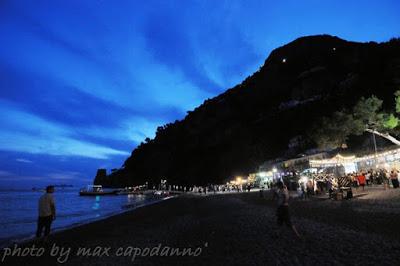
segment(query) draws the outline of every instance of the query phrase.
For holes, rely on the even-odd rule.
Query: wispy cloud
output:
[[[0,170],[0,177],[9,177],[13,175],[11,172]]]
[[[22,152],[36,154],[44,154],[62,156],[79,156],[100,159],[107,159],[111,156],[126,156],[130,154],[129,152],[115,149],[105,146],[79,140],[79,135],[72,129],[64,125],[50,122],[39,117],[25,112],[16,108],[14,105],[8,104],[4,101],[0,101],[0,112],[7,115],[0,116],[0,122],[3,126],[0,132],[0,150],[4,150],[16,152]]]
[[[33,161],[27,159],[21,158],[17,158],[16,160],[17,162],[26,163],[33,163]]]
[[[80,179],[84,178],[84,176],[83,174],[78,172],[64,171],[65,172],[60,172],[50,173],[46,175],[48,178],[58,180],[68,180],[80,178]]]
[[[154,139],[157,127],[161,126],[167,123],[169,121],[160,119],[156,120],[152,120],[148,119],[142,117],[134,116],[119,122],[117,126],[113,128],[103,126],[99,126],[83,127],[78,129],[79,133],[83,135],[100,138],[111,140],[130,141],[137,144],[143,141],[148,137]]]
[[[21,175],[11,172],[5,171],[1,171],[0,169],[0,177],[1,181],[6,181],[4,180],[11,181],[35,180],[40,181],[38,180],[43,180],[43,178],[42,176],[28,175]]]

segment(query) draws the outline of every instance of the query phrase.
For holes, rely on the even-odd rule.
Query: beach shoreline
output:
[[[95,222],[114,217],[115,216],[123,214],[127,212],[135,211],[137,209],[152,205],[157,204],[169,199],[176,197],[178,195],[169,196],[144,202],[144,203],[127,206],[121,206],[121,210],[116,210],[106,215],[88,219],[77,222],[64,226],[55,227],[53,226],[51,235],[53,235],[84,225],[88,225]],[[35,241],[35,234],[23,234],[21,235],[17,235],[13,237],[5,238],[1,241],[4,243],[0,245],[0,250],[11,246],[18,245],[25,245]]]
[[[390,265],[396,265],[398,254],[388,253],[389,250],[399,250],[400,246],[397,229],[398,221],[392,219],[398,216],[397,201],[380,203],[374,200],[376,205],[381,204],[381,212],[373,213],[365,211],[371,203],[370,199],[361,199],[366,196],[347,201],[336,201],[316,199],[307,200],[291,199],[292,220],[304,238],[298,241],[291,232],[282,227],[282,233],[277,233],[275,222],[275,204],[271,200],[269,192],[261,199],[258,192],[244,192],[233,194],[217,194],[210,197],[199,197],[195,195],[184,195],[130,211],[77,227],[53,234],[47,243],[28,242],[23,244],[28,246],[34,244],[45,247],[47,253],[54,246],[72,249],[70,255],[63,265],[136,265],[188,265],[217,265],[223,263],[229,265],[244,265],[248,264],[261,265],[277,264],[286,265],[333,265],[375,263]],[[150,250],[159,246],[163,248],[191,248],[192,256],[148,256],[137,255],[133,258],[132,254],[116,256],[117,249]],[[24,257],[8,256],[3,260],[3,265],[56,265],[58,257],[46,253],[40,257]],[[110,248],[108,256],[77,256],[76,251],[81,247],[94,248]],[[370,192],[379,194],[386,193],[398,201],[400,194],[398,190],[382,191],[378,190]],[[193,253],[196,249],[202,251],[196,257]],[[387,205],[387,210],[382,208]]]

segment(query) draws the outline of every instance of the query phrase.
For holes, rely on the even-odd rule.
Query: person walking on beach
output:
[[[393,188],[398,188],[399,186],[398,175],[397,170],[392,170],[390,174],[390,178],[392,183]]]
[[[49,235],[52,221],[55,220],[56,214],[55,204],[53,196],[54,190],[54,186],[49,186],[47,187],[46,188],[46,193],[41,196],[39,200],[39,214],[37,228],[36,237],[39,238],[43,235],[42,234],[43,228],[44,230],[44,236],[46,237]]]
[[[365,175],[366,181],[366,185],[369,186],[370,184],[370,182],[371,174],[369,170],[368,173],[367,171]]]
[[[309,180],[306,185],[306,188],[307,198],[311,198],[310,197],[313,193],[313,181],[311,180]]]
[[[333,198],[332,197],[333,190],[333,186],[331,178],[328,178],[326,182],[327,189],[329,193],[329,199]]]
[[[359,186],[361,186],[363,191],[365,190],[366,180],[365,174],[361,172],[359,176],[357,177]]]
[[[284,223],[288,228],[289,226],[298,238],[301,238],[296,228],[292,223],[290,218],[289,209],[289,192],[287,188],[283,183],[284,182],[279,181],[277,184],[277,190],[274,195],[274,198],[278,199],[277,200],[277,212],[276,210],[277,222],[278,226],[282,226]]]
[[[305,184],[304,183],[300,185],[301,189],[301,199],[306,199],[307,198],[307,194],[305,190]]]

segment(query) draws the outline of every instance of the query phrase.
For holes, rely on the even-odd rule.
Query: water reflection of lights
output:
[[[138,193],[140,194],[129,194],[127,195],[129,199],[143,198],[144,196],[145,195]]]
[[[100,196],[96,196],[95,198],[95,202],[93,206],[92,207],[93,210],[98,210],[100,207]]]

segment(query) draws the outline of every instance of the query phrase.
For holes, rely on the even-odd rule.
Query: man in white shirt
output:
[[[38,224],[37,228],[36,237],[40,238],[44,227],[44,233],[45,238],[49,235],[52,221],[55,219],[56,215],[54,198],[53,197],[54,190],[54,186],[48,186],[46,189],[46,193],[41,196],[39,200],[39,211]]]

